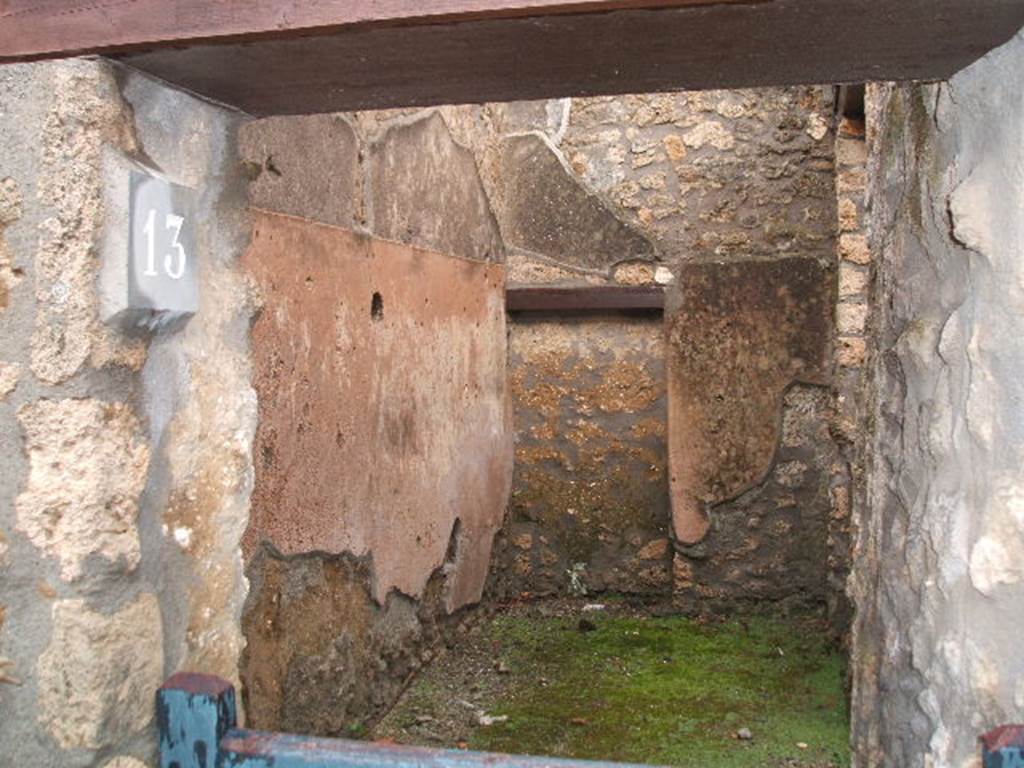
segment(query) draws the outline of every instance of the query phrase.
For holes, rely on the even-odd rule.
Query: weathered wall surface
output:
[[[827,602],[828,527],[830,516],[829,477],[837,452],[827,428],[829,374],[831,366],[831,317],[836,302],[828,272],[815,258],[792,258],[745,265],[710,263],[684,265],[679,272],[678,307],[668,320],[669,468],[674,532],[679,550],[674,564],[676,598],[696,610],[723,601],[746,601],[752,608],[759,601],[788,599],[810,606]]]
[[[0,369],[0,709],[0,739],[5,764],[38,766],[141,765],[154,755],[153,692],[166,675],[187,664],[235,678],[240,644],[240,605],[244,595],[238,541],[245,512],[251,396],[244,362],[246,311],[231,263],[245,234],[244,216],[232,197],[231,119],[224,113],[145,79],[128,77],[96,61],[62,62],[0,69],[3,149],[0,164]],[[124,269],[125,253],[109,247],[125,224],[110,190],[123,189],[131,162],[155,167],[180,183],[203,187],[198,255],[204,288],[202,309],[185,328],[157,336],[129,333],[101,322],[104,274]]]
[[[439,114],[427,113],[370,122],[345,115],[256,121],[244,126],[240,141],[253,177],[250,192],[254,207],[301,216],[304,220],[262,212],[245,263],[260,291],[261,310],[252,332],[260,410],[252,519],[245,541],[252,590],[245,614],[246,651],[243,661],[246,705],[255,726],[342,736],[389,705],[415,669],[465,616],[459,610],[481,599],[496,532],[502,524],[511,481],[512,451],[506,380],[504,285],[503,246],[471,152],[456,142]],[[331,156],[296,153],[296,142],[328,133]]]
[[[490,545],[503,517],[508,490],[509,452],[505,374],[504,270],[501,266],[457,258],[353,234],[349,231],[270,214],[259,215],[244,263],[259,287],[263,302],[252,332],[256,387],[261,405],[255,452],[259,457],[250,523],[245,539],[247,557],[264,544],[285,556],[312,552],[372,558],[372,595],[381,604],[392,590],[417,599],[451,547],[455,554],[447,580],[449,613],[480,598],[490,559]]]
[[[854,637],[854,737],[860,765],[965,767],[977,765],[977,735],[1001,723],[1019,721],[1024,705],[1024,650],[1017,627],[1024,598],[1024,565],[1021,466],[1024,345],[1020,331],[1024,193],[1024,37],[1019,37],[943,85],[872,88],[870,95],[873,245],[878,259],[873,316],[876,431],[869,474],[869,504],[860,520],[852,591],[859,608]]]

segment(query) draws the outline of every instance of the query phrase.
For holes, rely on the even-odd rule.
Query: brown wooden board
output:
[[[314,3],[169,0],[41,2],[9,0],[0,13],[0,58],[83,51],[115,52],[124,62],[188,90],[255,115],[312,113],[359,109],[687,89],[750,87],[788,84],[946,78],[1011,37],[1024,23],[1024,0],[767,0],[688,5],[618,1],[522,0],[450,0],[428,3],[405,0]]]
[[[506,308],[511,312],[543,312],[547,313],[616,310],[663,310],[665,302],[664,289],[659,286],[596,286],[559,288],[551,287],[523,287],[509,286],[506,290]]]
[[[149,44],[300,35],[336,31],[348,26],[371,24],[413,24],[480,19],[497,19],[581,12],[600,12],[630,8],[658,8],[746,1],[750,0],[325,0],[295,3],[276,0],[8,0],[0,4],[0,53],[2,57],[33,57],[82,52],[118,51]]]

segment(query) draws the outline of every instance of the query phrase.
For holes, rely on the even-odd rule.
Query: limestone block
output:
[[[40,224],[39,244],[35,257],[35,288],[38,304],[31,362],[32,372],[45,383],[56,384],[66,381],[87,363],[98,368],[113,363],[139,369],[144,361],[145,347],[141,340],[125,338],[99,323],[96,250],[101,240],[105,220],[104,189],[109,180],[103,169],[103,153],[116,146],[128,155],[133,149],[126,130],[128,116],[111,72],[94,62],[80,61],[56,71],[52,84],[54,96],[41,139],[43,173],[37,185],[38,200],[54,213]]]
[[[18,415],[25,433],[30,467],[27,487],[16,500],[17,526],[38,548],[60,560],[62,577],[70,582],[86,575],[86,560],[95,555],[115,565],[110,569],[118,573],[132,570],[139,562],[139,541],[136,527],[138,500],[145,484],[149,451],[138,420],[128,405],[91,399],[44,400],[22,408]]]
[[[857,205],[852,199],[846,198],[839,199],[838,207],[839,223],[841,231],[848,232],[860,229],[860,217]]]
[[[3,229],[20,218],[22,198],[17,185],[13,179],[7,178],[0,181],[0,310],[5,309],[9,302],[9,295],[16,283],[20,281],[20,274],[12,267],[10,253],[3,236]]]
[[[312,115],[297,117],[263,119],[247,123],[239,133],[240,151],[254,178],[249,187],[250,203],[256,207],[299,216],[339,226],[351,227],[362,220],[359,168],[359,146],[355,132],[345,119],[338,115]]]
[[[735,145],[735,136],[718,121],[707,121],[701,123],[684,135],[683,140],[686,146],[692,149],[699,149],[709,144],[718,150],[727,151],[732,149]]]
[[[11,178],[6,178],[0,181],[0,227],[6,226],[20,219],[21,213],[22,198],[17,183]]]
[[[871,256],[868,241],[865,235],[843,234],[840,238],[839,246],[840,254],[842,258],[857,264],[869,264],[871,261]]]
[[[839,294],[841,298],[846,298],[863,294],[867,288],[869,275],[867,270],[858,267],[848,262],[842,262],[839,268]]]
[[[37,666],[39,693],[38,719],[62,748],[82,748],[97,749],[120,741],[148,726],[153,716],[153,696],[163,677],[162,633],[160,612],[156,596],[147,593],[140,596],[131,604],[110,616],[90,610],[84,600],[65,600],[56,603],[52,608],[53,633],[50,645],[40,657]]]
[[[854,335],[862,333],[866,327],[868,307],[862,303],[843,303],[836,306],[836,323],[838,331],[845,335]]]
[[[548,140],[539,134],[509,136],[492,152],[488,160],[488,172],[492,178],[503,180],[495,205],[503,234],[508,244],[578,267],[602,269],[625,260],[653,258],[654,248],[648,240],[618,219],[605,202],[584,187]]]
[[[435,113],[417,121],[392,127],[369,151],[369,194],[373,213],[372,230],[386,239],[422,246],[446,254],[481,260],[503,261],[504,255],[503,244],[472,153],[454,141],[442,117]]]

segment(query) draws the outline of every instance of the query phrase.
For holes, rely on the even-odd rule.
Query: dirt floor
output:
[[[603,599],[598,603],[566,600],[515,604],[460,636],[455,645],[422,672],[389,714],[364,736],[397,743],[707,768],[848,767],[848,713],[843,688],[843,659],[828,643],[823,623],[813,618],[760,618],[715,622],[656,615],[659,611],[620,600]]]

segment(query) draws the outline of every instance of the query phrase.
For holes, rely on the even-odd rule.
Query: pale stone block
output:
[[[147,727],[153,716],[153,696],[163,677],[162,629],[158,600],[147,592],[120,611],[109,616],[88,609],[84,599],[58,601],[52,608],[53,632],[50,645],[40,657],[37,666],[39,692],[38,719],[62,748],[98,749],[121,741]]]
[[[841,262],[839,269],[839,296],[845,298],[863,294],[867,288],[869,277],[869,273],[865,268],[853,264],[849,262]]]
[[[699,149],[709,144],[717,149],[725,151],[732,149],[735,144],[735,136],[718,121],[705,121],[696,126],[683,137],[684,144],[690,148]]]
[[[118,573],[132,570],[139,563],[139,541],[137,529],[138,500],[145,483],[150,452],[137,418],[128,405],[89,399],[43,400],[21,409],[18,415],[26,435],[26,446],[30,467],[26,489],[16,500],[17,526],[35,546],[60,560],[62,577],[69,582],[83,577],[87,558],[95,555],[115,564]]]
[[[867,237],[863,235],[844,234],[840,236],[839,245],[839,249],[841,258],[854,263],[863,265],[871,263],[871,255]]]
[[[806,131],[815,141],[821,141],[829,133],[829,124],[827,120],[818,113],[812,113],[808,119]]]
[[[858,207],[855,201],[849,198],[840,198],[838,205],[838,214],[840,230],[844,232],[857,231],[860,227],[860,217]]]
[[[866,326],[867,312],[867,305],[862,303],[856,303],[852,304],[845,303],[837,305],[836,311],[837,321],[837,329],[841,335],[854,335],[863,333]]]

